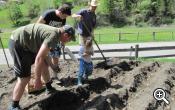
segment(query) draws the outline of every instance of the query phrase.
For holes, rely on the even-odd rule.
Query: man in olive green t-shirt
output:
[[[45,61],[50,50],[50,49],[54,49],[59,42],[63,43],[64,44],[72,40],[75,41],[75,31],[71,26],[67,25],[63,26],[64,27],[58,28],[53,27],[43,24],[30,24],[19,28],[14,31],[13,32],[9,42],[9,49],[14,61],[14,68],[15,74],[17,77],[17,82],[14,88],[12,98],[12,103],[9,109],[10,110],[18,110],[20,109],[19,102],[23,94],[25,87],[29,81],[30,80],[31,72],[31,66],[34,62],[35,69],[34,67],[35,80],[34,83],[34,87],[37,89],[41,88],[42,85],[41,80],[41,75],[44,74],[49,74],[48,67],[47,63]],[[51,88],[52,87],[50,83],[48,78],[44,78],[44,80],[46,84],[46,90]]]

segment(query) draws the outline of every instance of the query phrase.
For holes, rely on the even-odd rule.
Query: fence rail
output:
[[[158,55],[141,57],[140,55],[139,57],[139,52],[144,51],[159,51],[166,50],[170,50],[174,49],[175,50],[175,46],[167,46],[151,47],[139,47],[139,45],[135,45],[135,47],[131,46],[131,48],[119,49],[108,49],[104,50],[104,48],[102,51],[104,54],[110,52],[111,54],[117,52],[130,52],[128,53],[134,52],[134,56],[131,56],[131,54],[128,56],[120,56],[120,57],[116,55],[115,58],[124,58],[131,59],[146,58],[154,58],[169,57],[175,57],[175,51],[174,53],[174,54]],[[92,59],[98,60],[102,60],[104,58],[102,57],[96,57]],[[73,54],[78,54],[78,51],[72,51]],[[99,50],[95,50],[94,53],[100,53],[100,52]],[[110,57],[105,57],[108,58]],[[65,54],[67,54],[66,52]]]
[[[108,34],[113,34],[114,39],[113,37],[114,41],[115,39],[119,41],[120,41],[124,40],[121,38],[124,38],[128,35],[134,35],[134,37],[136,37],[137,42],[142,35],[150,34],[149,37],[152,37],[153,42],[154,41],[158,39],[159,35],[158,34],[169,34],[169,36],[173,41],[174,39],[174,32],[166,31],[161,31],[159,32],[123,32],[109,33]],[[106,34],[100,33],[96,33],[95,36],[99,38],[97,40],[100,42],[102,38],[101,37],[101,36],[106,35],[108,35],[105,33]],[[165,39],[167,36],[165,35]],[[116,35],[116,38],[115,37]]]

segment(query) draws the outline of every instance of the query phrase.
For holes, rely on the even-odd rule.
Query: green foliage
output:
[[[134,19],[134,23],[136,26],[140,23],[144,21],[144,16],[141,14],[139,13],[135,15]]]
[[[145,26],[145,24],[148,24],[152,26],[159,26],[162,24],[170,24],[174,22],[175,14],[175,4],[174,0],[99,0],[100,4],[97,9],[97,20],[98,26],[106,26],[110,25],[119,27],[128,25]],[[12,11],[8,12],[10,17],[9,18],[13,17],[13,21],[12,19],[14,25],[21,24],[26,24],[24,23],[19,23],[21,22],[25,22],[27,23],[30,18],[33,22],[35,18],[36,20],[36,16],[38,16],[45,11],[50,8],[57,8],[61,5],[66,2],[72,2],[74,7],[72,11],[72,13],[76,13],[80,9],[88,7],[88,2],[91,0],[19,0],[23,2],[18,2],[17,6],[21,8],[17,9],[17,10],[21,10],[21,12],[15,14],[21,14],[25,17],[21,18],[17,15],[18,16],[9,13],[16,13]],[[0,24],[1,27],[12,27],[11,22],[9,22],[7,17],[3,14],[3,16],[1,16],[1,12],[2,13],[6,12],[7,8],[9,10],[14,10],[4,7],[3,8],[0,12],[0,19],[1,19]],[[70,19],[68,23],[73,24],[74,21]],[[22,3],[24,2],[25,4]]]
[[[173,19],[170,17],[163,17],[162,20],[162,24],[169,24],[173,23]]]
[[[141,10],[145,10],[149,8],[150,4],[151,1],[149,0],[143,0],[143,2],[142,0],[138,6],[139,9]]]
[[[109,13],[109,4],[108,0],[101,0],[100,3],[100,8],[99,6],[101,13],[105,13],[105,14]]]
[[[63,0],[53,0],[54,7],[57,8],[62,4]]]
[[[10,19],[16,27],[17,26],[18,26],[19,23],[20,25],[20,18],[24,16],[23,15],[19,6],[17,3],[18,2],[10,2],[9,5],[9,15]]]
[[[28,5],[28,15],[30,18],[34,18],[34,17],[38,16],[38,15],[40,11],[40,7],[38,3],[33,0],[29,0],[27,1]]]
[[[123,1],[124,9],[130,11],[132,7],[132,1],[130,0],[125,0]]]

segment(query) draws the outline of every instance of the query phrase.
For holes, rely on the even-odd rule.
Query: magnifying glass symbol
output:
[[[156,100],[162,100],[167,104],[169,104],[169,101],[164,97],[166,97],[166,93],[165,90],[161,89],[163,88],[158,88],[154,91],[153,95]]]

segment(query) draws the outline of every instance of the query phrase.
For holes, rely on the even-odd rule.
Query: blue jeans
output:
[[[80,59],[79,69],[78,78],[78,83],[81,83],[82,81],[82,79],[85,75],[87,77],[92,74],[93,70],[93,64],[91,61],[90,63],[86,62],[82,59]]]

